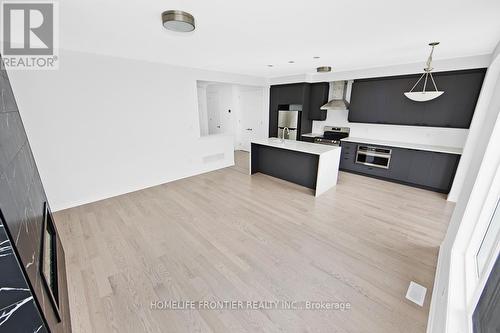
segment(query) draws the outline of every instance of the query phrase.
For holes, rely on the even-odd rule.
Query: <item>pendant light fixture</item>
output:
[[[432,58],[435,46],[439,45],[439,42],[433,42],[428,44],[432,48],[426,64],[428,66],[424,70],[424,72],[409,92],[405,92],[404,95],[411,100],[419,102],[423,102],[432,100],[442,95],[445,91],[439,91],[434,80],[433,76],[431,72],[433,69],[431,65],[433,59]],[[426,91],[427,82],[430,77],[430,81],[431,80],[435,90],[433,91]],[[423,78],[424,78],[424,83],[422,91],[413,91]]]

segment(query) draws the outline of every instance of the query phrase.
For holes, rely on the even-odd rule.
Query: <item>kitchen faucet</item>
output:
[[[285,131],[286,131],[289,137],[289,129],[288,127],[284,127],[283,130],[282,135],[281,142],[284,142],[285,138]]]

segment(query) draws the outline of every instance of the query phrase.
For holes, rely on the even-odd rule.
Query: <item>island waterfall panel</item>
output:
[[[0,104],[0,209],[2,217],[2,225],[0,229],[0,238],[2,243],[0,257],[0,309],[0,332],[35,332],[38,328],[40,332],[71,332],[66,276],[64,252],[55,228],[52,224],[52,238],[47,237],[46,229],[51,227],[46,223],[51,220],[50,209],[22,122],[8,77],[2,65],[0,76],[1,99]],[[42,251],[43,241],[47,245],[51,238],[51,246]]]

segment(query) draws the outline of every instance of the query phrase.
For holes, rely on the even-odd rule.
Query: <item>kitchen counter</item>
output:
[[[307,187],[313,189],[316,197],[320,195],[336,185],[338,176],[341,148],[334,146],[322,145],[300,141],[288,140],[283,141],[277,138],[268,138],[266,139],[256,139],[251,141],[250,164],[250,174],[262,173]]]
[[[457,147],[441,146],[429,145],[413,143],[409,143],[383,140],[351,137],[348,137],[340,140],[343,142],[348,142],[377,145],[410,149],[427,151],[444,153],[460,155],[462,154],[462,148]]]
[[[268,138],[266,139],[256,139],[252,140],[252,143],[290,150],[312,154],[319,155],[332,151],[339,150],[340,152],[340,147],[335,146],[323,145],[300,141],[290,140],[286,139],[282,141],[281,139],[277,138]]]

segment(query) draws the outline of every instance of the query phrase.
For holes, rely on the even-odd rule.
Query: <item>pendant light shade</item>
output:
[[[404,95],[411,100],[419,102],[423,102],[432,100],[440,96],[445,92],[443,91],[421,91],[417,92],[405,92]]]
[[[431,52],[427,61],[427,66],[424,70],[424,72],[409,92],[405,92],[404,95],[411,100],[418,102],[424,102],[432,100],[442,95],[445,91],[439,91],[436,84],[431,72],[433,69],[431,66],[434,47],[440,43],[438,42],[433,42],[428,45],[432,47]],[[433,91],[426,91],[427,82],[430,78],[435,90]],[[422,79],[424,79],[423,90],[421,91],[414,91],[415,87],[419,84]]]

